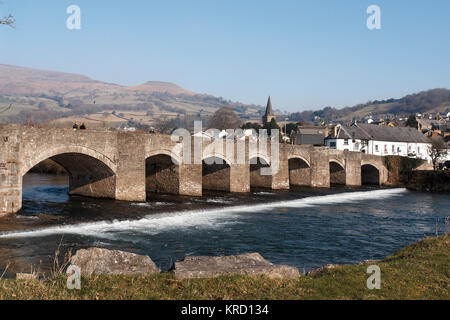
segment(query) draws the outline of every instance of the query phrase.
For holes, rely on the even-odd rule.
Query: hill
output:
[[[354,119],[361,120],[371,115],[373,118],[396,117],[406,117],[411,114],[418,113],[436,113],[438,112],[442,114],[450,112],[450,90],[439,88],[408,95],[399,99],[391,99],[379,101],[371,101],[365,104],[360,104],[353,107],[347,107],[339,109],[328,107],[315,111],[307,111],[294,113],[289,117],[294,121],[303,121],[307,122],[319,119],[325,121],[350,121]]]
[[[143,84],[135,86],[126,86],[94,80],[84,75],[34,69],[0,64],[0,122],[24,123],[28,121],[37,122],[89,122],[106,125],[132,121],[150,125],[162,119],[191,116],[199,118],[211,116],[218,108],[229,107],[236,111],[240,117],[244,119],[259,118],[263,111],[263,106],[248,105],[205,94],[199,94],[185,89],[173,83],[157,81],[149,81]]]

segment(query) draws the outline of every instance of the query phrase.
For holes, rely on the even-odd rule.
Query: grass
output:
[[[366,272],[368,265],[355,265],[341,266],[326,272],[314,275],[304,275],[294,280],[269,279],[265,277],[243,276],[233,276],[210,279],[178,280],[170,273],[145,276],[95,276],[82,278],[82,290],[67,290],[66,285],[66,276],[60,275],[44,280],[14,280],[10,279],[0,280],[0,299],[172,299],[217,299],[221,300],[244,299],[438,299],[450,299],[449,285],[450,259],[450,235],[443,235],[438,237],[428,238],[401,250],[377,264],[381,270],[381,290],[369,290],[366,286],[366,281],[369,276]]]

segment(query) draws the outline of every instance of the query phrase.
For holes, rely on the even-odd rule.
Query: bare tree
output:
[[[163,118],[156,122],[155,122],[154,126],[157,131],[162,134],[170,134],[173,130],[177,128],[179,124],[177,120],[178,119],[169,119]]]
[[[212,117],[209,122],[209,128],[213,128],[221,130],[234,129],[236,129],[240,127],[242,122],[233,110],[227,107],[223,107],[216,111]]]
[[[440,138],[432,138],[431,148],[429,148],[428,153],[432,161],[434,171],[435,170],[437,170],[438,166],[438,161],[442,158],[447,154],[447,150],[445,142]]]
[[[15,21],[14,17],[10,14],[9,15],[2,18],[0,18],[0,25],[7,25],[14,28],[15,26]],[[0,0],[0,4],[2,4],[2,1]]]

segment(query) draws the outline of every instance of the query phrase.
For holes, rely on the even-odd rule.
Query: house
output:
[[[325,140],[325,146],[340,150],[344,150],[353,151],[382,156],[393,155],[405,156],[432,161],[428,153],[431,146],[431,141],[417,130],[415,128],[403,127],[399,127],[379,126],[371,124],[353,124],[349,126],[339,126],[334,134],[329,135]]]
[[[307,127],[299,126],[295,132],[293,131],[291,135],[292,140],[293,144],[302,145],[324,145],[324,140],[328,133],[328,127]]]

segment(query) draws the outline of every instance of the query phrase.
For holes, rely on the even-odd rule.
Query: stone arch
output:
[[[232,160],[228,159],[225,155],[221,153],[214,152],[206,155],[204,155],[203,154],[202,161],[205,161],[207,159],[213,159],[211,158],[221,159],[224,164],[230,165],[234,162]]]
[[[35,166],[46,159],[50,159],[63,167],[69,173],[69,194],[100,198],[115,198],[116,184],[116,175],[117,165],[110,159],[97,151],[85,147],[75,146],[63,146],[39,152],[35,157],[23,162],[21,173],[22,177]]]
[[[301,156],[293,155],[288,158],[289,180],[289,185],[306,186],[311,186],[311,170],[309,162]]]
[[[380,177],[381,173],[380,169],[376,166],[370,163],[366,163],[361,165],[361,184],[364,185],[380,185]]]
[[[101,153],[89,148],[80,146],[63,146],[41,151],[30,159],[24,160],[22,162],[22,167],[20,171],[22,176],[35,166],[41,162],[47,159],[63,154],[80,154],[88,156],[94,158],[103,163],[115,174],[117,171],[117,165],[109,158]]]
[[[147,196],[151,193],[179,194],[180,175],[179,164],[180,162],[169,152],[155,152],[157,151],[149,153],[151,154],[147,158],[146,156],[145,165],[146,192]]]
[[[158,155],[165,155],[171,158],[174,164],[178,165],[182,163],[182,157],[175,153],[171,150],[165,149],[156,149],[158,150],[153,150],[149,152],[146,153],[146,155],[145,159]]]
[[[290,155],[289,157],[288,155],[288,160],[294,159],[298,159],[301,160],[306,163],[307,166],[310,167],[310,163],[307,159],[307,158],[304,157],[299,155]]]
[[[206,190],[227,191],[229,192],[231,189],[231,169],[230,164],[225,158],[221,157],[213,156],[204,157],[202,161],[202,188]]]
[[[345,160],[340,159],[336,158],[332,158],[330,157],[329,161],[330,163],[333,162],[337,163],[339,166],[345,169],[346,165],[345,164]]]
[[[256,153],[249,154],[249,163],[252,164],[251,161],[251,160],[256,158],[260,158],[265,161],[265,163],[269,164],[270,166],[271,160],[269,155],[260,153],[254,152]]]
[[[334,159],[330,159],[329,163],[330,179],[330,184],[345,185],[346,183],[346,173],[345,166],[339,161]]]
[[[272,175],[266,175],[262,174],[262,168],[270,167],[270,163],[264,158],[257,156],[249,158],[250,166],[250,187],[257,187],[272,188]]]

